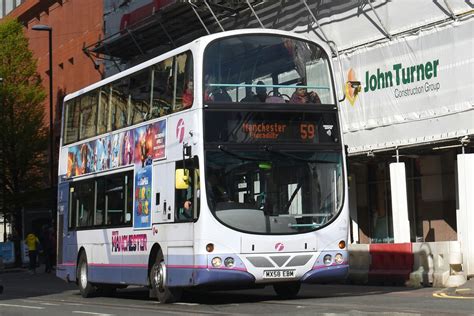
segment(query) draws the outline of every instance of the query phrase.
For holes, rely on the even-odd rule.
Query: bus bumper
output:
[[[253,275],[245,271],[226,269],[196,268],[194,269],[178,268],[167,268],[167,278],[170,286],[181,286],[185,285],[202,286],[226,286],[230,284],[234,286],[250,286],[255,284],[255,279]],[[187,277],[192,275],[192,281]]]
[[[342,264],[340,265],[335,265],[326,267],[322,267],[314,269],[310,271],[303,275],[303,277],[299,280],[303,283],[315,283],[334,282],[343,281],[347,278],[349,270],[349,264]]]

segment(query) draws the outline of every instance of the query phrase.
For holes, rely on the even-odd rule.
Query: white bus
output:
[[[147,285],[163,304],[177,300],[184,288],[220,289],[273,286],[278,295],[288,297],[297,295],[301,284],[344,280],[348,271],[348,252],[346,246],[348,226],[347,186],[344,155],[331,62],[326,45],[289,32],[264,29],[245,29],[206,36],[66,96],[64,104],[59,169],[58,208],[58,229],[59,235],[57,276],[78,285],[82,296],[87,297],[95,291],[109,291],[131,285]]]

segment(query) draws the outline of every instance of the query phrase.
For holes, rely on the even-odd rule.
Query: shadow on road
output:
[[[76,284],[68,284],[64,281],[56,277],[54,273],[44,273],[39,268],[37,274],[31,274],[25,270],[18,270],[14,272],[7,272],[0,274],[0,283],[4,288],[3,294],[0,294],[0,300],[20,298],[30,298],[47,295],[62,293],[76,289]]]
[[[0,284],[4,286],[4,293],[0,295],[0,300],[34,298],[50,295],[59,294],[65,294],[65,299],[71,298],[88,301],[80,296],[78,288],[75,284],[68,283],[56,277],[54,273],[50,274],[39,272],[36,274],[31,274],[25,271],[6,273],[0,274]],[[197,289],[185,291],[181,301],[182,303],[216,305],[234,304],[241,303],[253,303],[265,301],[279,301],[271,286],[261,289],[222,291],[206,291]],[[397,292],[413,291],[412,288],[400,287],[370,286],[333,284],[326,285],[303,285],[297,299],[334,298],[359,296],[376,295]],[[125,289],[121,289],[109,297],[127,300],[150,301],[155,301],[155,299],[149,297],[149,292],[147,288],[143,287],[130,287]],[[107,297],[96,293],[95,298]]]
[[[266,301],[276,301],[281,300],[274,292],[272,286],[268,286],[263,289],[220,291],[189,290],[185,291],[180,302],[184,303],[214,305],[222,305],[244,303],[254,303]],[[331,298],[349,297],[388,294],[387,293],[412,291],[415,289],[403,287],[362,286],[358,285],[329,284],[327,285],[303,285],[299,294],[296,299],[300,300],[304,299]],[[140,300],[156,300],[148,297],[148,288],[129,288],[118,290],[113,296],[121,299]]]

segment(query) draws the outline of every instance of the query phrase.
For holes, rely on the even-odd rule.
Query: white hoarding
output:
[[[340,105],[346,144],[351,152],[363,151],[420,142],[460,136],[473,133],[474,125],[474,71],[473,39],[474,21],[472,17],[464,21],[453,22],[379,44],[373,47],[364,47],[341,56],[343,73],[346,83],[345,90],[346,100]],[[349,85],[348,81],[359,81],[363,84],[359,93]]]

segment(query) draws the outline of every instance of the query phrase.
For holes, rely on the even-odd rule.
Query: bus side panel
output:
[[[75,280],[76,261],[76,257],[71,256],[69,249],[71,243],[75,244],[75,233],[68,232],[69,216],[69,182],[63,182],[58,185],[58,221],[57,238],[58,242],[57,255],[57,266],[56,273],[58,277],[67,280]]]

